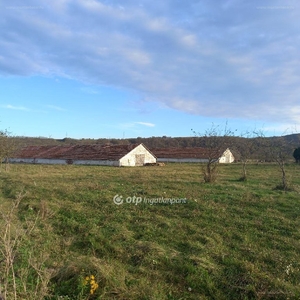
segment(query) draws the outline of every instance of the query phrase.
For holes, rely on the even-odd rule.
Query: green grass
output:
[[[249,179],[245,182],[238,181],[241,175],[241,164],[220,165],[218,181],[214,184],[204,184],[201,175],[201,166],[197,164],[169,164],[164,167],[121,168],[88,166],[71,166],[12,165],[9,172],[0,172],[0,191],[1,211],[7,211],[19,192],[25,193],[16,213],[15,228],[34,228],[24,233],[24,237],[15,250],[16,256],[14,267],[16,274],[18,299],[33,299],[34,290],[45,274],[52,274],[51,279],[40,293],[46,295],[43,299],[137,299],[141,300],[218,299],[300,299],[300,187],[299,166],[293,164],[287,165],[287,172],[293,191],[285,192],[273,189],[280,183],[280,172],[275,164],[248,165]],[[187,204],[161,204],[153,205],[142,203],[135,205],[126,203],[115,205],[112,198],[117,194],[124,198],[136,196],[150,198],[187,198]],[[94,275],[99,288],[91,296],[89,284],[84,284],[84,277]],[[5,267],[2,262],[0,269]],[[27,287],[25,292],[24,281]]]

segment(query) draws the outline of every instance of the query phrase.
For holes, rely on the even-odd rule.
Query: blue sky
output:
[[[297,132],[300,127],[300,58],[299,54],[300,44],[299,24],[300,8],[298,1],[188,0],[184,1],[168,0],[161,1],[73,0],[39,0],[11,1],[7,4],[0,2],[0,128],[9,130],[14,135],[62,138],[121,138],[159,136],[192,136],[191,128],[203,134],[214,123],[224,127],[227,122],[230,128],[239,132],[259,128],[269,135]]]

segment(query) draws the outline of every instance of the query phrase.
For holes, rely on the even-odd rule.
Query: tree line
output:
[[[192,136],[188,137],[169,137],[165,136],[159,137],[150,137],[144,138],[140,137],[120,139],[110,138],[88,139],[75,139],[69,138],[59,139],[40,137],[19,137],[7,136],[12,139],[11,143],[18,149],[26,146],[57,145],[69,145],[98,144],[102,145],[135,144],[143,143],[148,149],[159,148],[174,148],[197,147],[206,147],[207,142],[205,136],[205,134],[192,132]],[[285,149],[286,155],[293,159],[293,151],[300,146],[300,134],[295,134],[277,137],[264,137],[265,142],[261,143],[263,135],[243,134],[239,136],[230,135],[231,141],[229,145],[228,138],[223,136],[215,131],[215,136],[219,141],[219,143],[224,145],[227,144],[234,153],[237,162],[242,160],[241,154],[247,150],[249,159],[259,160],[268,162],[272,160],[272,157],[267,155],[265,152],[263,144],[269,143],[274,144],[282,143],[286,145]],[[4,134],[5,137],[8,134]],[[251,147],[249,148],[249,143]]]

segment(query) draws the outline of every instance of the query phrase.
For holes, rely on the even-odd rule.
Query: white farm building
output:
[[[46,164],[63,164],[86,165],[126,166],[142,166],[146,164],[151,164],[156,163],[156,157],[142,144],[120,145],[100,145],[97,144],[93,145],[81,145],[59,146],[28,146],[15,153],[14,158],[8,159],[12,163]]]
[[[151,149],[152,153],[157,157],[157,162],[166,162],[189,163],[204,163],[209,161],[209,160],[221,163],[232,163],[235,159],[229,148],[221,150],[217,149],[212,149],[196,147],[177,148],[173,148],[155,148]]]

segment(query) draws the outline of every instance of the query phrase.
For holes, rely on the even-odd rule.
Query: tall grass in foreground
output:
[[[20,222],[17,217],[17,213],[22,200],[27,195],[21,192],[16,195],[16,199],[13,199],[7,208],[2,204],[1,209],[1,229],[0,252],[3,259],[1,261],[1,283],[0,287],[3,299],[43,299],[48,293],[48,284],[53,274],[52,270],[47,269],[43,267],[44,262],[43,253],[39,253],[40,249],[36,252],[36,247],[39,239],[37,238],[35,242],[30,240],[37,232],[36,227],[39,217],[39,212],[33,220],[26,219],[24,222]]]
[[[294,189],[289,192],[274,190],[280,179],[275,165],[248,165],[248,182],[239,181],[241,165],[219,165],[219,180],[214,184],[202,184],[201,166],[194,164],[170,164],[163,167],[120,168],[102,167],[66,166],[12,165],[10,172],[0,174],[1,239],[0,246],[0,289],[7,300],[14,299],[154,299],[300,299],[300,209],[299,190],[300,182],[298,166],[292,164],[287,166],[287,173]],[[130,204],[125,202],[120,205],[114,204],[113,197],[118,194],[125,198],[134,196],[152,199],[161,197],[170,198],[187,198],[187,204]]]

